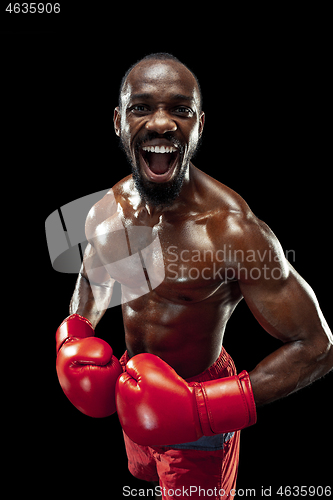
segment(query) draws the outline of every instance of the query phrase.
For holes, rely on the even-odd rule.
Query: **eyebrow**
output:
[[[190,102],[194,102],[194,98],[190,96],[187,96],[183,94],[171,94],[170,97],[171,100],[180,100]],[[137,93],[139,94],[134,94],[131,96],[131,100],[142,99],[146,99],[148,100],[153,98],[153,95],[148,93]]]

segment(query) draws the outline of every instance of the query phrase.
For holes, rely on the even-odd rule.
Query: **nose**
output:
[[[147,130],[156,132],[161,135],[162,135],[168,132],[173,132],[177,130],[177,124],[170,117],[167,112],[159,108],[155,113],[151,115],[145,126]]]

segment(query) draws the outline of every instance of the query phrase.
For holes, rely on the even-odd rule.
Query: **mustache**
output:
[[[138,152],[142,145],[146,142],[151,141],[155,139],[161,139],[161,138],[165,139],[171,143],[174,147],[178,148],[181,153],[184,149],[184,145],[175,137],[174,137],[172,133],[164,133],[162,138],[158,133],[152,132],[147,132],[146,134],[138,139],[135,145],[135,151]]]

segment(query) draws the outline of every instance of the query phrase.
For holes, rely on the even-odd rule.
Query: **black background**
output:
[[[3,131],[3,246],[5,253],[3,272],[7,269],[11,276],[3,285],[8,293],[4,313],[9,320],[8,347],[10,373],[21,378],[21,384],[10,389],[9,425],[13,443],[8,451],[8,463],[20,473],[30,467],[25,493],[43,492],[46,477],[50,492],[84,497],[104,495],[107,488],[112,498],[122,498],[122,487],[147,488],[129,474],[119,421],[116,415],[102,420],[94,420],[79,413],[65,398],[56,378],[54,333],[66,315],[77,276],[58,273],[51,268],[44,232],[44,223],[49,214],[66,203],[99,190],[109,188],[130,171],[113,130],[112,118],[121,78],[131,64],[148,53],[162,51],[172,52],[196,73],[202,87],[206,120],[202,146],[193,163],[243,196],[257,216],[272,228],[285,250],[294,250],[293,265],[314,289],[327,320],[331,325],[331,171],[331,151],[328,132],[328,70],[325,26],[309,13],[306,22],[297,13],[291,18],[288,12],[278,20],[268,12],[258,21],[234,14],[204,23],[199,11],[192,22],[174,12],[168,23],[153,27],[158,14],[145,7],[140,16],[124,11],[112,13],[82,11],[83,17],[62,13],[62,17],[50,21],[4,18],[2,75]],[[240,464],[237,489],[255,488],[259,498],[262,487],[328,485],[331,481],[328,458],[332,444],[330,396],[332,379],[330,375],[296,394],[258,410],[258,424],[242,432]],[[253,369],[260,360],[279,346],[256,322],[244,303],[240,303],[228,325],[224,343],[240,371]],[[97,335],[110,342],[117,357],[121,356],[125,348],[120,307],[108,310],[97,330]],[[11,426],[14,415],[21,425]]]

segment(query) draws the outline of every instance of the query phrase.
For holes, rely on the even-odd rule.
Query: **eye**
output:
[[[135,105],[130,108],[130,111],[135,114],[144,114],[148,112],[149,110],[149,108],[145,105]]]
[[[175,108],[174,112],[178,114],[183,116],[192,117],[193,115],[194,114],[192,109],[184,106],[180,106],[176,108]]]

